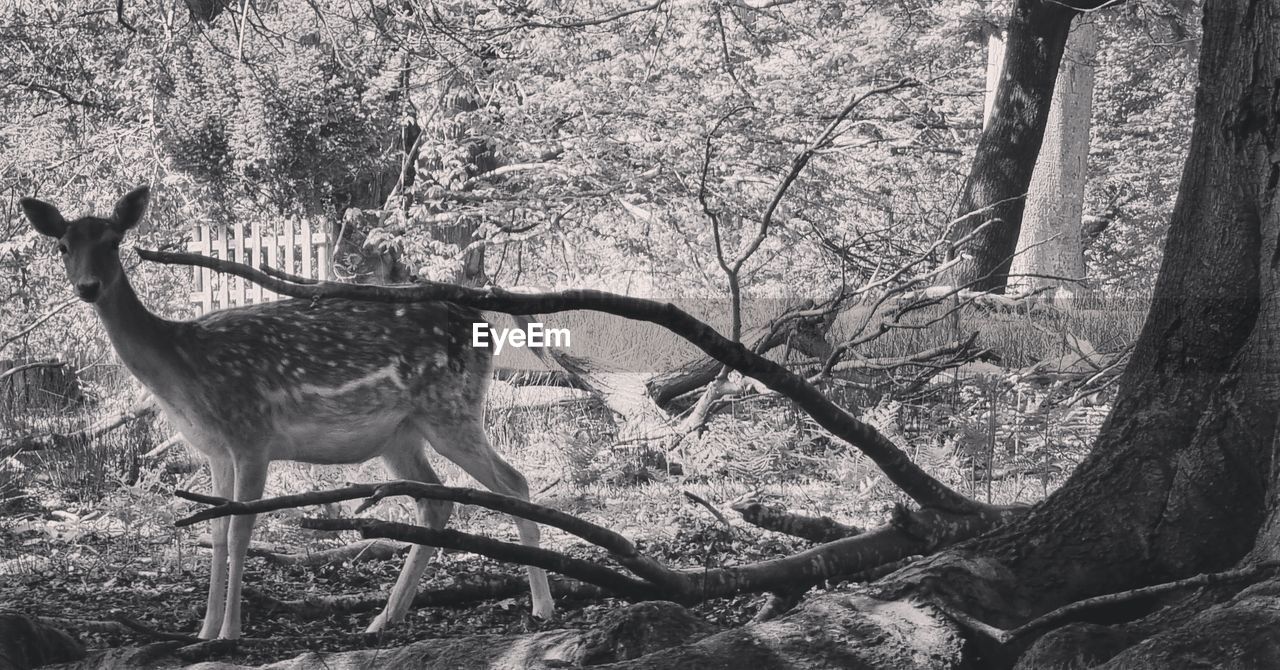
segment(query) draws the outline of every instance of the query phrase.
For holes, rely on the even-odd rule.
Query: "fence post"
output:
[[[315,229],[310,220],[292,217],[281,222],[275,232],[267,232],[267,224],[257,221],[248,224],[237,222],[229,226],[195,226],[187,246],[188,251],[260,267],[263,263],[287,272],[315,279],[329,279],[330,256],[328,236],[325,228]],[[240,278],[216,273],[204,268],[192,268],[192,288],[189,301],[199,316],[215,310],[279,300],[281,296]]]

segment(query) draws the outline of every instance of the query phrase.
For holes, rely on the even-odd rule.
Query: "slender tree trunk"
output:
[[[952,241],[961,240],[989,221],[963,248],[952,252],[967,257],[950,275],[950,282],[980,290],[1003,291],[1020,230],[1026,194],[1041,145],[1059,65],[1075,10],[1069,4],[1048,0],[1016,0],[1006,32],[1004,64],[994,100],[957,211],[964,219],[950,231]]]
[[[1081,222],[1089,148],[1095,61],[1097,46],[1096,27],[1091,17],[1083,16],[1076,20],[1069,37],[1059,70],[1044,138],[1028,192],[1025,212],[1015,258],[1012,262],[1010,283],[1029,288],[1053,287],[1071,294],[1079,293],[1082,287],[1070,279],[1084,279],[1085,268],[1081,230]]]

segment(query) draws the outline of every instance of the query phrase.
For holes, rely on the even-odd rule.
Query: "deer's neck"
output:
[[[158,395],[164,395],[167,385],[184,377],[177,368],[182,364],[175,345],[176,324],[156,316],[144,306],[126,278],[121,277],[117,285],[103,295],[94,306],[119,357],[129,370],[146,386]]]

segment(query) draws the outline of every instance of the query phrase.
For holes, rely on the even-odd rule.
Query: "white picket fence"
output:
[[[277,223],[275,231],[260,223],[250,224],[237,223],[231,226],[196,226],[187,247],[189,251],[258,267],[264,263],[274,268],[306,278],[328,279],[331,253],[326,232],[321,223],[315,227],[309,220],[293,220]],[[191,302],[198,315],[219,309],[278,300],[281,296],[236,276],[214,272],[206,268],[193,267]]]

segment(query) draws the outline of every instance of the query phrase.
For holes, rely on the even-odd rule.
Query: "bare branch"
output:
[[[556,572],[601,586],[624,598],[642,600],[652,597],[654,585],[622,574],[589,561],[574,558],[551,550],[495,540],[448,529],[432,529],[413,525],[370,519],[327,519],[305,518],[300,521],[303,528],[315,530],[358,530],[364,538],[383,538],[401,540],[423,545],[466,551],[498,560],[533,566]]]
[[[667,599],[679,602],[697,602],[710,598],[753,592],[787,593],[805,589],[826,580],[861,573],[904,558],[927,553],[974,536],[1023,512],[1022,508],[984,507],[975,513],[953,514],[931,510],[908,511],[900,508],[889,525],[854,537],[842,539],[782,558],[721,569],[674,570],[640,554],[629,541],[614,532],[555,510],[494,493],[413,482],[395,482],[379,485],[356,485],[340,489],[247,502],[231,502],[215,497],[179,491],[177,496],[217,505],[178,522],[178,526],[231,514],[250,514],[310,504],[351,499],[367,495],[366,507],[386,495],[409,495],[477,504],[562,528],[596,543],[597,539],[617,549],[611,556],[638,576],[634,578],[592,562],[545,549],[510,543],[445,529],[434,529],[370,519],[303,519],[302,527],[317,530],[357,530],[366,538],[386,538],[471,552],[498,560],[539,567],[583,580],[631,600]]]
[[[493,31],[507,31],[522,28],[541,28],[564,29],[579,28],[595,26],[619,20],[633,15],[656,10],[662,7],[666,0],[657,0],[649,4],[618,12],[600,17],[585,19],[546,21],[525,21],[509,26],[489,30]]]
[[[0,341],[0,350],[2,350],[10,344],[28,334],[37,328],[42,324],[72,305],[78,302],[78,298],[70,298],[56,305],[22,329]]]
[[[734,503],[731,508],[740,514],[744,520],[763,529],[782,533],[814,542],[822,543],[859,535],[864,532],[860,528],[838,522],[826,516],[813,517],[790,512],[778,505],[769,505],[756,500],[742,500]]]

